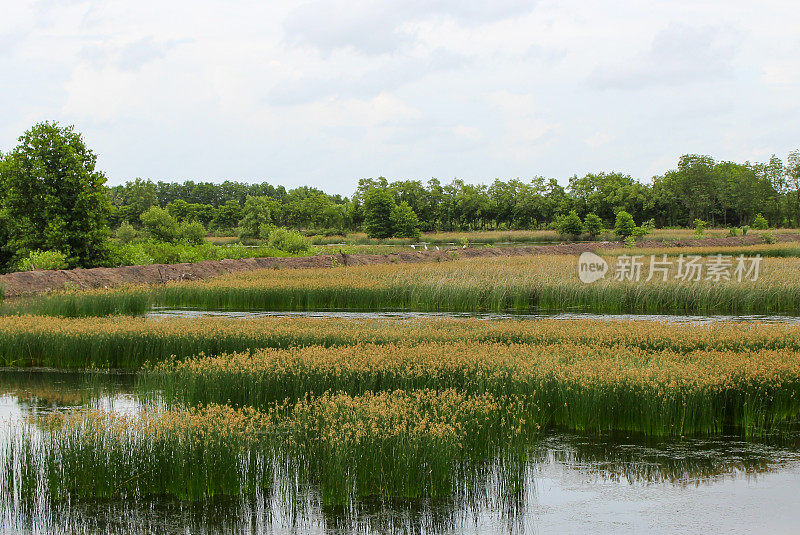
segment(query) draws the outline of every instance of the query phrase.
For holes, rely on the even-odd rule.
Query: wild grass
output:
[[[272,349],[208,357],[202,356],[177,363],[165,363],[146,370],[141,383],[145,391],[159,390],[167,400],[192,403],[230,403],[236,406],[268,406],[276,401],[332,391],[343,391],[353,395],[382,390],[452,389],[476,395],[513,396],[529,407],[542,408],[535,420],[541,425],[595,433],[632,432],[650,436],[717,435],[727,430],[750,436],[768,433],[800,417],[800,352],[781,350],[737,351],[697,350],[686,353],[663,350],[652,352],[633,347],[588,345],[564,342],[552,345],[452,342],[415,344],[360,344],[344,347],[310,347],[287,350]]]
[[[615,313],[717,313],[772,314],[800,312],[800,283],[796,276],[800,268],[800,258],[762,258],[758,280],[737,280],[733,265],[729,271],[730,280],[709,280],[705,274],[699,281],[677,280],[677,262],[673,264],[666,281],[658,274],[648,282],[649,266],[645,257],[640,281],[616,280],[616,265],[612,265],[605,279],[586,285],[578,279],[577,258],[568,254],[481,258],[414,264],[389,264],[307,269],[272,269],[232,274],[205,281],[173,282],[156,287],[133,287],[116,290],[56,293],[7,305],[1,310],[6,314],[30,313],[73,317],[118,314],[141,314],[153,306],[187,307],[224,310],[312,310],[327,309],[376,310],[399,309],[425,311],[495,311],[578,310]],[[457,250],[449,258],[457,259]]]
[[[655,312],[784,313],[800,311],[800,283],[795,275],[800,268],[800,258],[764,258],[758,281],[743,280],[686,282],[674,280],[674,269],[666,283],[656,279],[649,282],[615,281],[612,271],[606,279],[590,284],[582,284],[577,276],[577,260],[574,256],[546,256],[480,258],[441,263],[358,266],[324,269],[262,271],[231,275],[208,281],[168,284],[153,291],[153,302],[167,306],[184,306],[209,309],[274,310],[352,309],[357,310],[403,309],[427,311],[489,311],[545,309],[565,310],[574,309],[602,312]]]
[[[98,411],[78,411],[46,417],[38,422],[38,435],[28,429],[17,434],[10,449],[3,479],[7,490],[31,497],[41,488],[55,502],[91,499],[115,499],[136,500],[152,497],[167,497],[189,502],[224,497],[272,493],[276,473],[292,481],[303,480],[319,488],[324,505],[339,505],[366,498],[436,498],[464,493],[473,474],[478,480],[492,461],[515,440],[532,431],[513,401],[488,395],[470,396],[453,391],[373,392],[357,397],[341,394],[325,394],[317,398],[303,398],[292,406],[277,405],[261,411],[212,405],[197,409],[148,410],[132,415]]]
[[[601,249],[596,252],[601,256],[612,257],[623,254],[630,255],[655,255],[659,258],[665,254],[669,257],[674,257],[680,255],[699,255],[703,256],[724,255],[735,257],[742,255],[746,257],[760,256],[766,258],[772,257],[777,258],[787,258],[800,257],[800,243],[777,243],[775,244],[765,244],[742,246],[709,246],[687,247],[645,247]]]
[[[270,317],[246,320],[233,318],[183,318],[153,319],[122,317],[94,318],[59,318],[40,316],[0,317],[0,366],[27,367],[33,366],[76,369],[107,368],[138,369],[143,365],[183,359],[202,353],[212,355],[269,348],[283,349],[306,346],[340,346],[369,343],[380,344],[402,343],[411,345],[428,342],[448,343],[469,340],[475,342],[542,345],[575,344],[610,347],[623,346],[654,352],[665,350],[680,353],[702,350],[734,351],[800,351],[800,325],[769,325],[754,323],[720,323],[709,325],[668,324],[650,321],[556,320],[488,320],[477,318],[399,320],[395,319],[289,318]]]

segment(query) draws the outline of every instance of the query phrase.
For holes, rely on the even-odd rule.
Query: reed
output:
[[[301,480],[318,488],[324,505],[342,505],[363,498],[437,498],[465,492],[456,482],[468,482],[467,472],[479,478],[483,468],[531,428],[512,400],[486,396],[469,396],[453,391],[376,392],[354,397],[344,394],[325,394],[317,398],[303,398],[293,405],[275,405],[266,410],[236,409],[215,404],[197,409],[146,410],[135,415],[85,410],[47,416],[38,422],[38,435],[28,429],[18,433],[5,459],[3,479],[16,495],[30,499],[42,488],[50,500],[120,499],[138,500],[150,497],[168,497],[186,501],[200,501],[229,496],[270,495],[275,479]]]
[[[797,313],[800,309],[800,284],[796,277],[800,264],[800,258],[763,258],[758,281],[712,281],[684,282],[671,278],[667,281],[635,282],[614,280],[611,273],[605,280],[590,284],[582,284],[577,277],[577,258],[573,256],[542,255],[536,256],[477,258],[436,263],[375,265],[289,270],[265,270],[233,274],[206,281],[175,282],[156,287],[143,287],[104,291],[58,293],[6,306],[6,313],[26,312],[65,316],[92,316],[114,314],[140,314],[154,306],[187,307],[224,310],[307,310],[330,309],[368,310],[403,309],[425,311],[485,311],[576,310],[623,313],[741,313],[756,314]]]
[[[396,320],[390,319],[292,318],[262,318],[246,320],[231,318],[185,318],[153,319],[122,317],[94,318],[60,318],[36,316],[0,317],[0,365],[20,367],[33,366],[77,369],[94,368],[118,368],[137,369],[146,363],[180,360],[202,353],[209,355],[250,351],[262,348],[285,348],[308,346],[342,346],[358,343],[374,344],[472,341],[508,344],[555,345],[563,343],[574,343],[597,346],[626,346],[654,352],[664,350],[684,353],[697,350],[744,351],[781,350],[800,352],[800,325],[745,323],[719,323],[711,325],[668,324],[651,321],[555,320],[488,320],[477,318]]]
[[[527,406],[539,409],[537,424],[594,433],[633,432],[651,436],[714,435],[727,431],[752,436],[768,433],[800,417],[800,352],[700,350],[682,353],[663,350],[654,352],[623,346],[595,346],[571,343],[552,345],[529,345],[464,342],[409,344],[360,344],[344,347],[310,347],[287,350],[264,350],[211,357],[202,356],[179,363],[164,364],[145,370],[141,385],[144,391],[158,390],[169,400],[193,403],[227,402],[236,406],[268,406],[277,400],[301,398],[305,395],[341,390],[353,395],[382,390],[454,389],[471,394],[518,397]]]

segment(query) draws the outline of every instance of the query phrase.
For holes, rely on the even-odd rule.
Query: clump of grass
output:
[[[13,315],[26,314],[71,317],[91,317],[115,315],[141,315],[147,312],[152,306],[151,297],[147,288],[142,287],[114,290],[73,290],[49,293],[39,296],[18,299],[10,302],[6,301],[0,308],[0,315]]]
[[[470,396],[455,391],[370,393],[355,397],[340,393],[302,399],[292,406],[277,404],[265,410],[212,405],[197,409],[146,410],[136,415],[84,410],[50,415],[38,421],[39,433],[26,428],[17,434],[5,459],[3,480],[11,496],[31,500],[42,488],[50,500],[120,499],[137,500],[153,497],[168,497],[189,502],[229,496],[243,496],[272,493],[276,470],[286,470],[289,480],[304,480],[319,488],[325,505],[346,504],[361,497],[433,499],[463,492],[470,474],[478,474],[515,440],[530,431],[530,426],[514,401],[488,395]]]
[[[665,351],[651,352],[624,346],[595,346],[579,344],[531,345],[456,342],[409,345],[397,344],[361,344],[345,347],[311,347],[288,350],[269,350],[191,359],[181,363],[162,364],[146,371],[141,382],[145,390],[158,389],[169,399],[193,403],[227,402],[239,406],[268,406],[277,400],[300,398],[306,394],[342,390],[354,395],[372,391],[400,389],[455,389],[468,393],[518,397],[528,406],[542,409],[536,420],[542,425],[596,433],[623,431],[652,436],[715,435],[727,431],[751,436],[768,433],[800,416],[800,353],[784,351],[727,351],[701,350],[684,353]]]

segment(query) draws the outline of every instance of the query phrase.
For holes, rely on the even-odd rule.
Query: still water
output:
[[[1,533],[131,533],[135,534],[222,533],[544,533],[798,533],[800,521],[800,435],[794,434],[766,441],[749,441],[734,437],[709,439],[643,440],[632,437],[591,437],[567,433],[550,433],[532,445],[521,491],[513,504],[497,499],[491,480],[475,501],[356,503],[344,510],[322,507],[313,488],[302,499],[291,503],[274,496],[188,506],[169,501],[74,503],[43,504],[33,509],[19,506],[3,496],[0,523]],[[31,416],[88,406],[131,412],[140,408],[133,375],[0,371],[0,440],[6,440],[11,429]]]
[[[785,315],[681,315],[659,314],[600,314],[580,312],[501,313],[453,312],[424,312],[391,310],[383,311],[319,310],[307,311],[262,311],[210,310],[187,308],[162,308],[156,307],[146,314],[150,318],[174,318],[220,317],[248,319],[263,317],[335,318],[352,319],[413,319],[436,318],[478,318],[490,320],[506,319],[539,320],[545,319],[565,320],[649,321],[665,323],[709,324],[723,322],[752,322],[777,324],[800,323],[800,317]]]

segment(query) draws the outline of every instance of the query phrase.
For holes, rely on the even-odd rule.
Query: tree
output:
[[[615,229],[615,233],[622,238],[626,238],[634,234],[636,227],[633,217],[628,212],[621,210],[616,214]]]
[[[575,210],[571,210],[567,215],[561,217],[557,222],[556,227],[559,233],[563,236],[567,236],[574,239],[580,236],[584,229],[580,218]]]
[[[267,230],[267,233],[273,222],[273,214],[276,210],[276,204],[274,200],[266,196],[251,196],[246,199],[242,212],[243,216],[239,224],[239,237],[245,239],[252,239],[265,238],[268,236],[262,234],[262,229]]]
[[[180,232],[177,220],[165,209],[156,206],[152,206],[142,214],[140,218],[144,228],[151,237],[156,240],[166,242],[172,242],[177,240]]]
[[[106,179],[103,173],[95,169],[97,156],[86,146],[81,135],[71,126],[63,127],[55,122],[42,122],[32,127],[19,138],[19,145],[3,158],[0,168],[0,180],[3,186],[1,196],[6,236],[5,250],[18,259],[24,258],[37,249],[59,251],[66,255],[68,265],[89,267],[101,263],[106,255],[108,233],[107,218],[111,208],[105,184]]]
[[[586,231],[593,240],[602,232],[603,228],[603,222],[601,218],[594,213],[590,213],[585,217],[584,222],[584,227]]]
[[[215,214],[210,224],[211,229],[222,230],[234,229],[238,224],[242,216],[242,209],[238,202],[233,200],[231,200],[226,202],[215,210]]]
[[[420,235],[420,223],[416,214],[412,209],[409,204],[404,201],[397,205],[395,205],[391,213],[392,235],[396,237],[418,239]]]
[[[395,208],[395,203],[391,195],[387,189],[374,187],[368,190],[364,195],[364,206],[363,204],[365,230],[370,237],[380,239],[391,237],[393,234],[392,213]]]

